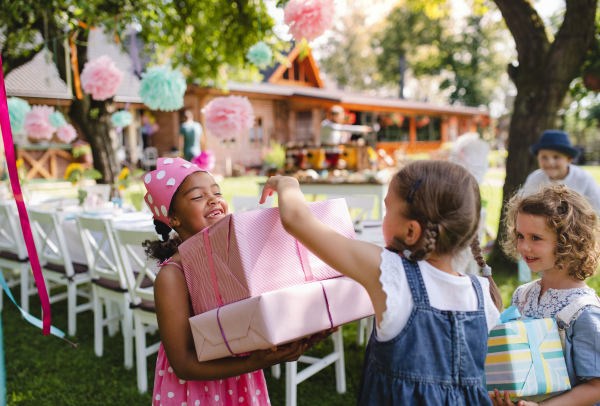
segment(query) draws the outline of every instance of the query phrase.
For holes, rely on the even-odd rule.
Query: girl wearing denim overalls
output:
[[[483,383],[488,333],[497,321],[502,304],[499,291],[482,256],[477,237],[481,204],[478,184],[471,174],[460,165],[438,161],[416,161],[405,166],[394,176],[385,199],[386,211],[382,226],[387,248],[343,237],[313,217],[296,180],[288,177],[271,177],[263,189],[261,201],[277,190],[281,218],[284,228],[317,256],[334,268],[362,284],[370,295],[375,311],[377,324],[367,346],[358,395],[358,405],[394,405],[492,405]],[[469,245],[486,278],[464,275],[461,268],[453,263],[454,256]]]

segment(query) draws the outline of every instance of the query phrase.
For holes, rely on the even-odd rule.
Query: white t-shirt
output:
[[[404,328],[414,307],[414,301],[410,289],[401,256],[384,248],[381,255],[382,261],[380,267],[380,281],[387,296],[386,301],[386,309],[377,328],[377,336],[380,341],[388,341],[396,337]],[[465,275],[459,276],[451,275],[432,266],[425,261],[419,261],[418,263],[427,292],[431,306],[439,310],[454,311],[475,311],[478,307],[478,301],[476,292],[470,278]],[[489,283],[486,277],[477,277],[481,285],[484,298],[484,306],[488,332],[495,326],[499,316],[499,312],[493,303],[489,290]]]
[[[570,188],[587,197],[589,202],[592,204],[596,212],[600,214],[600,187],[592,175],[576,165],[569,164],[569,172],[565,178],[557,182],[561,183]],[[533,171],[528,177],[522,189],[527,196],[537,192],[542,188],[554,182],[540,169]]]

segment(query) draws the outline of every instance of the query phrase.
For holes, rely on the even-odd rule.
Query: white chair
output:
[[[113,336],[117,331],[118,321],[121,321],[121,326],[124,342],[124,365],[129,370],[133,365],[133,315],[130,305],[131,301],[128,289],[128,284],[119,259],[120,254],[114,236],[111,219],[104,217],[77,215],[76,220],[92,282],[92,299],[94,315],[94,342],[95,354],[100,357],[103,355],[103,327],[108,326],[109,335]],[[106,317],[104,317],[104,306],[106,310]]]
[[[364,220],[369,220],[373,219],[373,213],[375,205],[376,196],[355,196],[333,195],[327,195],[326,199],[344,198],[345,199],[350,212],[351,218],[356,227]],[[368,340],[368,338],[372,332],[373,318],[372,316],[357,321],[357,342],[359,345],[363,345],[365,341],[365,334]]]
[[[355,224],[359,224],[361,221],[373,219],[373,213],[375,206],[376,196],[372,195],[368,196],[340,195],[329,194],[325,196],[327,200],[341,198],[345,199],[350,212],[351,218]]]
[[[88,185],[83,187],[83,190],[87,192],[87,197],[91,197],[97,195],[100,202],[106,202],[110,201],[111,194],[111,190],[112,186],[109,184],[97,184],[93,185]]]
[[[17,208],[15,202],[0,202],[0,268],[9,288],[21,284],[21,302],[28,306],[28,301],[29,295],[36,291],[29,286],[29,279],[30,265],[27,251],[21,230],[19,226]],[[0,287],[0,310],[2,309],[3,303],[3,292]]]
[[[233,196],[232,199],[233,211],[238,212],[256,210],[273,207],[274,200],[273,196],[268,196],[264,204],[259,204],[260,196]]]
[[[90,300],[89,290],[85,290],[91,280],[90,274],[86,265],[72,262],[69,250],[63,233],[62,224],[64,218],[56,213],[37,209],[30,209],[28,213],[39,259],[41,264],[42,271],[49,293],[52,288],[65,285],[68,291],[50,296],[50,303],[54,303],[60,300],[67,299],[68,307],[68,333],[73,337],[76,333],[76,315],[83,311],[90,310],[92,306],[91,301],[77,305],[77,295]],[[28,298],[23,304],[23,309],[28,309]]]
[[[153,147],[148,147],[143,150],[143,154],[141,160],[141,165],[144,170],[148,171],[156,168],[158,156],[158,152],[157,148]]]
[[[132,302],[135,336],[135,346],[138,389],[140,393],[146,393],[148,388],[147,375],[147,357],[157,352],[160,345],[160,341],[151,345],[146,346],[146,334],[158,327],[157,318],[155,309],[153,284],[158,270],[155,261],[145,258],[144,254],[140,254],[143,242],[147,240],[156,240],[158,235],[153,231],[135,230],[115,227],[114,231],[117,244],[119,248],[121,262],[127,279],[129,292]],[[141,272],[136,276],[134,272],[133,263]]]
[[[290,362],[286,363],[286,406],[297,406],[297,385],[333,363],[335,363],[336,381],[336,388],[338,393],[342,394],[346,392],[345,365],[342,330],[342,325],[339,330],[331,335],[334,345],[334,351],[323,358],[319,358],[303,355],[295,362]],[[272,376],[279,379],[281,372],[279,364],[272,367]],[[312,364],[298,373],[298,362]]]

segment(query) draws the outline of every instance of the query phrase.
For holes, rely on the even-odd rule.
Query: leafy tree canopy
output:
[[[23,0],[0,2],[0,34],[4,37],[0,51],[7,72],[30,60],[43,46],[43,40],[63,39],[71,32],[101,26],[108,32],[118,36],[126,34],[127,27],[133,25],[141,29],[139,36],[144,39],[147,46],[146,50],[154,56],[157,62],[169,62],[185,71],[200,83],[206,83],[224,77],[227,73],[248,66],[245,55],[249,47],[261,38],[272,41],[271,27],[273,23],[264,6],[260,7],[259,2],[248,0],[162,0]],[[81,46],[85,40],[80,39]]]

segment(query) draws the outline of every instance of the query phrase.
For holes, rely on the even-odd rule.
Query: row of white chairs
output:
[[[94,310],[94,348],[97,356],[102,356],[104,327],[108,328],[109,335],[115,335],[120,325],[124,340],[124,363],[126,368],[133,368],[134,336],[138,384],[138,389],[143,393],[147,391],[146,357],[158,351],[160,343],[146,346],[146,333],[156,330],[157,325],[154,307],[153,284],[157,268],[154,261],[147,260],[141,252],[142,241],[154,240],[158,237],[153,230],[137,230],[114,227],[111,219],[94,216],[77,215],[76,221],[87,264],[73,263],[62,226],[63,217],[52,211],[29,208],[28,213],[38,255],[51,303],[66,299],[68,312],[68,335],[75,336],[77,329],[77,314],[87,310]],[[5,273],[9,286],[21,285],[21,307],[29,312],[29,297],[36,292],[25,247],[14,204],[0,202],[0,267]],[[59,287],[64,287],[60,293],[52,293]],[[78,303],[78,297],[83,297],[84,303]]]

